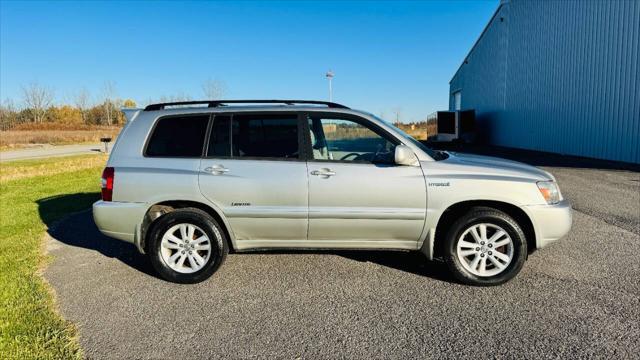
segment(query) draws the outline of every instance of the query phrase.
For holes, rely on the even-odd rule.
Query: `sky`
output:
[[[328,82],[325,75],[328,70],[333,70],[333,101],[394,120],[397,111],[402,122],[421,120],[432,111],[448,109],[449,81],[498,6],[498,1],[425,1],[333,2],[329,1],[233,2],[18,2],[1,0],[0,5],[0,99],[11,99],[17,104],[22,103],[23,87],[35,83],[53,89],[57,103],[68,103],[84,87],[96,102],[103,98],[105,83],[112,83],[118,97],[134,99],[139,105],[164,97],[185,96],[203,100],[202,84],[209,78],[226,84],[225,99],[267,99],[278,98],[328,100]]]

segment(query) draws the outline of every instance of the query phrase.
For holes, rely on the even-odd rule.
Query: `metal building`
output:
[[[519,0],[502,0],[493,16],[450,82],[450,110],[475,109],[480,139],[496,145],[636,163],[640,162],[640,1],[634,0],[535,1]]]

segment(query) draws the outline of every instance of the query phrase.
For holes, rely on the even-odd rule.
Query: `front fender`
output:
[[[471,201],[475,202],[482,201],[503,203],[514,206],[522,210],[535,225],[527,205],[540,205],[542,197],[537,189],[535,181],[526,179],[497,177],[483,178],[466,177],[462,178],[440,176],[433,178],[427,177],[428,203],[426,225],[428,235],[419,246],[421,250],[429,259],[433,259],[436,229],[439,221],[446,210],[457,204]]]

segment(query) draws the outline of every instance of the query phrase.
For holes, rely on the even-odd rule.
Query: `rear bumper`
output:
[[[527,211],[531,217],[536,235],[536,248],[540,249],[554,242],[565,238],[568,234],[572,225],[572,210],[570,202],[566,199],[555,205],[538,205],[526,206]]]
[[[100,200],[93,204],[93,218],[100,232],[107,236],[132,243],[139,243],[139,231],[147,206],[143,203],[115,202],[106,202]]]

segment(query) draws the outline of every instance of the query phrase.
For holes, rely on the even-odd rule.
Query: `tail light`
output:
[[[105,201],[112,201],[113,190],[114,182],[114,178],[115,172],[113,167],[106,167],[102,174],[101,184],[102,200]]]

